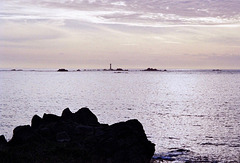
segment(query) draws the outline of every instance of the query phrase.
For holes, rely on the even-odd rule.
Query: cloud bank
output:
[[[80,68],[78,65],[87,68],[103,68],[111,62],[117,63],[130,68],[136,68],[150,66],[168,68],[210,68],[214,67],[225,68],[240,68],[237,60],[240,55],[240,4],[238,0],[139,0],[0,0],[0,65],[3,67],[34,67],[34,65],[41,68],[52,67],[57,68],[62,65]]]
[[[124,25],[156,27],[177,25],[178,26],[225,25],[240,26],[240,3],[236,0],[201,0],[203,1],[195,0],[159,0],[161,1],[151,0],[147,1],[143,0],[124,0],[120,1],[112,0],[63,0],[59,1],[49,0],[25,0],[21,1],[17,0],[8,1],[6,0],[2,2],[3,7],[0,15],[1,19],[15,20],[20,19],[58,19],[62,20],[67,19],[71,19],[95,23],[112,24],[120,24]]]

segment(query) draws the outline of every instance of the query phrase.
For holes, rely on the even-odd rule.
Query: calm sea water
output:
[[[167,152],[175,148],[188,149],[194,155],[208,158],[220,161],[233,161],[240,162],[240,71],[189,71],[147,72],[134,71],[121,73],[107,72],[92,72],[88,71],[82,72],[56,72],[22,71],[0,71],[0,134],[4,134],[9,140],[12,135],[12,131],[17,125],[31,124],[31,119],[34,114],[41,116],[45,113],[50,113],[61,115],[62,110],[68,107],[73,113],[82,107],[87,106],[98,118],[101,123],[106,123],[110,124],[131,119],[138,119],[142,124],[149,139],[156,144],[156,154]]]

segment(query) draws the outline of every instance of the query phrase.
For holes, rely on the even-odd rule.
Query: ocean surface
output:
[[[50,113],[60,115],[63,110],[68,107],[73,113],[83,107],[88,107],[98,118],[99,122],[111,124],[132,119],[137,119],[142,123],[149,140],[156,144],[156,156],[161,155],[166,155],[171,151],[175,149],[183,149],[188,150],[188,154],[179,156],[178,160],[183,160],[187,157],[197,157],[203,159],[225,162],[235,161],[240,162],[240,70],[225,70],[221,71],[203,70],[172,70],[165,72],[154,72],[132,71],[118,73],[110,71],[78,71],[67,72],[45,71],[10,71],[2,70],[0,73],[0,135],[3,134],[9,140],[12,136],[12,131],[16,126],[30,124],[32,116],[36,114],[41,116],[45,113]]]

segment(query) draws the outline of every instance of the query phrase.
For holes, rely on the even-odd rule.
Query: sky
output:
[[[225,69],[240,69],[240,0],[0,0],[0,68],[67,68],[71,69],[94,68],[108,68],[110,63],[112,63],[113,68],[145,68],[150,67],[162,69],[210,69],[214,68]]]

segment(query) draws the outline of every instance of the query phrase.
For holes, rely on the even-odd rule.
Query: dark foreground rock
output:
[[[110,162],[108,163],[117,162],[140,162],[144,163],[150,161],[155,151],[154,144],[147,140],[143,127],[139,121],[135,119],[110,125],[99,123],[96,116],[87,108],[83,108],[74,113],[72,113],[68,108],[63,111],[62,116],[58,116],[51,114],[44,114],[42,118],[36,115],[32,119],[31,125],[21,126],[16,127],[13,132],[13,137],[8,143],[3,136],[0,136],[0,162],[25,163],[25,162],[34,163],[65,163],[92,162]]]

